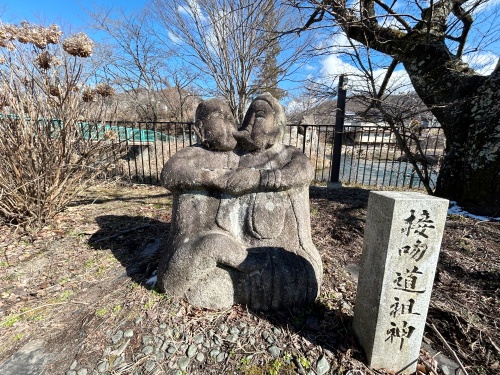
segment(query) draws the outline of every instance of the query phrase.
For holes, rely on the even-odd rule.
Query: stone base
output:
[[[328,182],[327,184],[327,188],[330,190],[338,189],[342,187],[342,182],[338,181],[340,182]]]

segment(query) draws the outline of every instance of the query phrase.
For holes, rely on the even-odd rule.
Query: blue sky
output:
[[[0,0],[0,17],[3,22],[12,23],[16,23],[25,20],[31,23],[36,23],[48,25],[54,23],[60,25],[64,28],[69,26],[76,31],[83,31],[87,29],[86,25],[91,21],[85,12],[85,9],[91,9],[95,6],[99,8],[114,8],[128,10],[141,9],[147,2],[147,0],[102,0],[96,1],[74,0]]]

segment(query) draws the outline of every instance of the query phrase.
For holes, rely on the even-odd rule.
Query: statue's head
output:
[[[203,101],[199,104],[196,110],[195,124],[195,128],[202,144],[211,149],[221,151],[228,151],[233,149],[236,145],[236,141],[233,135],[237,128],[235,120],[227,103],[223,100],[214,98]]]
[[[248,151],[261,150],[269,148],[275,144],[280,142],[283,134],[286,123],[286,117],[283,108],[277,99],[268,93],[264,93],[255,97],[247,111],[241,127],[238,132],[235,133],[235,137],[242,148]]]

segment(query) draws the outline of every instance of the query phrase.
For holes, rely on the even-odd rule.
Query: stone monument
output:
[[[386,192],[370,192],[363,250],[354,315],[353,325],[356,336],[363,347],[370,367],[376,369],[384,369],[399,374],[413,374],[416,370],[434,278],[448,206],[447,200],[418,193]]]
[[[297,149],[280,143],[284,130],[285,118],[283,109],[277,100],[267,93],[256,97],[250,106],[240,129],[236,130],[235,122],[226,103],[215,98],[201,103],[196,112],[196,127],[202,144],[178,151],[165,165],[162,172],[162,184],[173,193],[174,199],[171,232],[163,251],[158,271],[159,290],[185,297],[193,306],[211,308],[226,308],[235,303],[243,304],[254,310],[278,310],[311,303],[317,297],[322,278],[322,264],[320,256],[311,239],[308,188],[313,175],[313,167],[308,158]]]

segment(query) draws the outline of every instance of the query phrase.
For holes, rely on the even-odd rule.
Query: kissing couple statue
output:
[[[314,171],[311,161],[298,149],[281,143],[286,121],[284,110],[274,97],[267,93],[257,96],[252,102],[239,129],[228,105],[220,99],[210,99],[202,102],[197,108],[195,126],[200,140],[199,144],[180,150],[165,164],[161,175],[162,185],[173,193],[173,210],[170,234],[162,250],[158,272],[158,284],[161,291],[184,297],[194,306],[213,309],[226,308],[234,304],[241,304],[258,311],[280,310],[312,303],[318,295],[322,279],[322,263],[320,255],[311,238],[309,203],[309,187]]]

